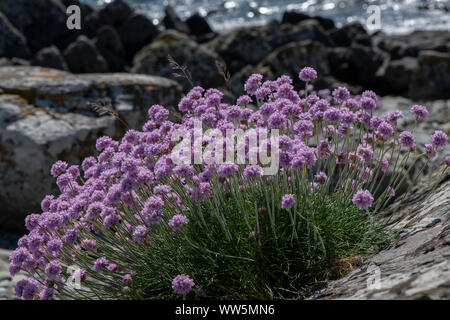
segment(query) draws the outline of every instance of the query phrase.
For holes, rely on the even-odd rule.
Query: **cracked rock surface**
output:
[[[393,204],[383,212],[383,219],[388,222],[389,227],[399,232],[395,241],[387,248],[379,252],[369,259],[360,267],[352,271],[343,278],[329,282],[326,287],[316,292],[310,299],[450,299],[450,170],[447,171],[441,182],[428,198],[424,199],[432,189],[443,167],[424,178],[422,182],[412,189],[404,199]]]

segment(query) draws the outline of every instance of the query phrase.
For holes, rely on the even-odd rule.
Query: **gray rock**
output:
[[[25,58],[29,58],[30,54],[25,37],[13,26],[5,15],[0,11],[0,57],[5,57],[10,58],[14,57]]]
[[[450,299],[450,247],[446,240],[450,233],[450,226],[448,216],[450,205],[448,196],[450,191],[450,171],[446,174],[438,188],[427,198],[437,179],[441,169],[427,177],[410,192],[406,198],[396,202],[386,209],[381,219],[388,223],[389,227],[400,233],[395,242],[366,261],[364,265],[356,268],[343,278],[328,283],[325,288],[316,292],[310,299],[383,299],[387,300],[398,299]]]
[[[0,11],[4,13],[15,27],[26,37],[30,50],[34,53],[40,49],[48,46],[56,42],[69,33],[66,24],[67,16],[65,10],[65,6],[58,0],[2,0],[0,3]]]
[[[382,75],[379,79],[379,87],[382,87],[384,92],[393,93],[407,93],[410,86],[411,82],[414,78],[418,76],[419,70],[419,64],[417,59],[412,57],[405,57],[398,60],[394,60],[390,61],[386,69]]]
[[[188,18],[185,22],[189,29],[191,35],[198,36],[213,33],[213,31],[206,20],[206,19],[201,16],[197,13]]]
[[[119,35],[115,29],[111,26],[104,26],[98,30],[96,37],[94,40],[94,44],[103,58],[104,58],[107,63],[109,72],[119,72],[124,71],[126,64],[126,52]]]
[[[104,58],[100,54],[93,41],[82,35],[78,37],[76,41],[67,47],[64,52],[64,56],[70,70],[75,73],[83,73],[106,72],[108,71],[108,65]]]
[[[173,115],[181,93],[180,87],[173,81],[159,77],[131,74],[93,74],[75,75],[61,71],[36,67],[2,67],[0,71],[0,87],[4,93],[0,98],[0,185],[0,225],[12,231],[22,231],[24,218],[27,214],[39,210],[39,204],[44,195],[56,192],[56,184],[49,174],[52,163],[59,159],[78,165],[85,156],[94,155],[95,140],[101,135],[110,135],[118,140],[126,129],[119,122],[110,116],[97,116],[87,106],[87,102],[95,102],[102,98],[108,98],[119,113],[121,118],[125,120],[131,128],[139,128],[146,121],[149,105],[158,104],[166,106]]]
[[[55,46],[49,46],[51,47],[44,48],[37,52],[32,61],[32,65],[38,66],[56,69],[67,71],[69,70],[67,65],[59,49]]]
[[[133,14],[118,27],[118,32],[126,50],[127,56],[131,60],[136,53],[146,45],[150,43],[155,39],[159,32],[156,26],[146,17],[140,14]]]
[[[413,79],[409,88],[409,93],[412,98],[418,99],[449,98],[450,96],[450,54],[436,51],[425,50],[419,52],[419,61],[420,71]]]
[[[135,56],[133,65],[132,72],[156,75],[172,78],[174,71],[169,64],[168,59],[169,54],[181,65],[186,66],[191,73],[194,84],[208,87],[215,87],[221,85],[224,81],[222,77],[218,72],[215,63],[216,60],[221,61],[220,57],[203,46],[198,44],[192,40],[185,34],[172,30],[167,30],[162,33],[149,45],[145,47]],[[192,87],[187,80],[183,78],[176,78],[186,91]]]

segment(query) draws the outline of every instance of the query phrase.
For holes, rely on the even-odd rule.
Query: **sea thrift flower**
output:
[[[258,178],[262,177],[263,173],[263,171],[261,167],[257,165],[250,165],[246,167],[243,172],[243,176],[246,178]]]
[[[263,76],[260,74],[254,74],[252,75],[251,75],[245,84],[244,87],[247,93],[251,95],[255,94],[256,90],[260,87]]]
[[[170,220],[168,224],[175,230],[180,230],[183,225],[188,223],[189,221],[189,220],[186,216],[179,214],[177,214]]]
[[[415,140],[413,135],[408,131],[404,131],[400,134],[399,139],[400,137],[400,143],[405,147],[412,148],[414,145]]]
[[[437,130],[431,137],[431,138],[432,143],[436,146],[436,150],[437,149],[443,148],[446,145],[447,141],[447,136],[443,131],[439,130]]]
[[[64,173],[68,165],[66,162],[60,161],[58,161],[54,163],[51,169],[51,175],[55,178],[56,178],[63,173]]]
[[[194,285],[194,282],[189,276],[182,274],[175,277],[172,282],[172,287],[175,292],[183,295],[187,293],[191,290]]]
[[[137,243],[141,243],[145,241],[147,237],[148,233],[148,229],[144,226],[137,226],[134,231],[132,237],[134,242],[135,241]]]
[[[100,258],[99,258],[95,261],[94,268],[95,271],[101,273],[105,267],[109,264],[108,259],[107,261],[106,257],[102,257]]]
[[[428,113],[427,108],[424,106],[419,105],[415,105],[411,107],[410,112],[414,114],[418,120],[419,119],[423,120],[427,117]]]
[[[292,208],[295,205],[296,201],[294,195],[290,194],[287,194],[282,197],[282,201],[281,208],[288,210]]]
[[[308,82],[317,78],[317,71],[310,67],[306,67],[302,69],[299,74],[299,78],[301,81]]]
[[[318,183],[323,184],[325,184],[327,180],[327,175],[323,172],[319,172],[315,177]]]
[[[433,145],[429,144],[425,144],[425,151],[427,155],[430,159],[432,159],[436,157],[436,149]]]
[[[445,158],[445,162],[447,166],[450,166],[450,156],[446,156]]]
[[[372,204],[374,200],[373,196],[371,194],[368,190],[358,190],[353,197],[352,201],[359,209],[363,209],[367,210]]]

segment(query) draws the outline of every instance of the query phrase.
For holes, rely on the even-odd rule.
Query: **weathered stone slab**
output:
[[[389,222],[389,226],[399,232],[399,237],[386,249],[381,251],[365,262],[363,266],[354,270],[341,279],[329,282],[325,288],[315,293],[311,299],[450,299],[450,173],[449,169],[437,189],[424,201],[424,197],[429,193],[437,179],[437,175],[442,171],[442,166],[435,174],[429,175],[402,200],[395,203],[384,212],[384,221]]]
[[[55,192],[56,185],[49,173],[52,164],[59,159],[78,165],[84,157],[94,154],[95,141],[99,136],[108,135],[119,138],[126,128],[111,116],[98,116],[87,106],[87,102],[96,102],[100,99],[108,98],[121,116],[128,124],[130,128],[139,128],[146,121],[148,108],[153,104],[160,104],[166,106],[173,112],[181,93],[180,86],[173,81],[159,77],[129,74],[95,74],[75,75],[58,70],[35,67],[0,67],[0,88],[3,92],[0,97],[0,228],[20,231],[23,227],[25,215],[39,209],[43,195]]]

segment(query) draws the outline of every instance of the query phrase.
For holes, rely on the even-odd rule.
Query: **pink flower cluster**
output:
[[[253,74],[245,84],[246,95],[239,97],[235,106],[223,103],[223,93],[218,90],[195,87],[180,101],[178,108],[183,115],[181,123],[168,121],[169,111],[161,105],[152,105],[149,110],[149,119],[143,126],[142,131],[129,130],[119,142],[107,137],[97,139],[98,156],[85,158],[80,167],[59,161],[50,169],[60,190],[59,196],[48,195],[41,202],[42,213],[29,214],[25,222],[29,233],[21,238],[17,249],[10,255],[10,272],[13,276],[22,269],[32,277],[18,283],[15,294],[25,299],[38,297],[45,299],[67,292],[66,279],[71,276],[63,266],[82,262],[83,280],[92,272],[110,286],[129,286],[135,273],[127,264],[108,256],[103,238],[115,245],[114,252],[128,257],[129,251],[150,244],[154,232],[161,232],[163,225],[169,226],[170,232],[182,232],[189,224],[189,217],[184,211],[189,201],[200,202],[207,200],[216,185],[229,182],[238,177],[246,184],[257,183],[263,179],[263,171],[260,164],[239,165],[227,162],[212,165],[205,162],[197,167],[189,164],[176,165],[170,155],[175,146],[172,136],[177,129],[184,128],[193,133],[195,120],[199,119],[204,127],[217,129],[224,133],[228,128],[255,129],[258,134],[259,146],[266,145],[269,151],[274,143],[279,143],[280,172],[316,171],[315,180],[306,183],[312,192],[322,186],[329,187],[330,174],[317,170],[317,163],[330,161],[342,168],[347,167],[352,173],[351,178],[335,187],[352,191],[354,204],[361,209],[368,209],[374,201],[370,191],[362,188],[370,183],[374,171],[380,167],[384,173],[390,166],[386,158],[377,158],[379,146],[402,146],[415,150],[414,138],[410,132],[403,132],[397,137],[397,120],[403,116],[399,111],[387,114],[382,117],[372,116],[372,111],[378,107],[378,97],[371,91],[366,91],[360,96],[352,97],[346,88],[338,88],[331,94],[314,92],[302,98],[295,89],[289,76],[282,76],[273,81],[264,81],[261,75]],[[171,284],[175,292],[185,295],[195,284],[187,275],[178,275]],[[448,137],[438,130],[432,137],[426,151],[431,155],[444,146]],[[296,196],[287,193],[281,200],[281,208],[288,210],[294,208]],[[300,80],[311,81],[318,76],[313,68],[305,68],[300,73]],[[421,120],[428,114],[424,107],[415,106],[411,111]],[[267,137],[267,132],[276,129],[280,132],[278,142]],[[245,140],[245,157],[249,158],[249,141]],[[344,141],[357,140],[352,149]],[[176,213],[168,216],[167,208]],[[252,103],[260,103],[256,110]],[[200,145],[211,142],[203,140]],[[224,143],[223,149],[230,148]]]

